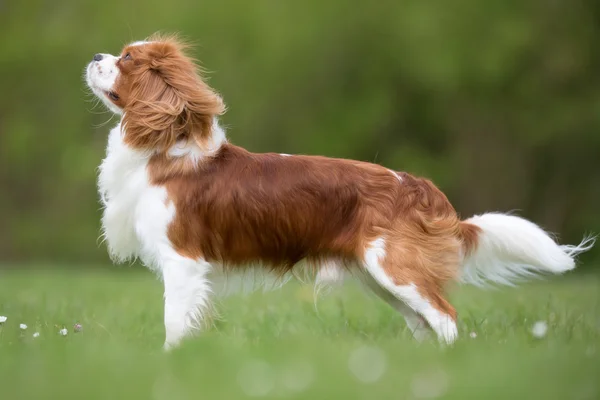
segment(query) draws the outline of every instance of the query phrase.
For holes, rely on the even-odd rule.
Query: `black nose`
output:
[[[93,58],[94,61],[101,61],[103,58],[104,57],[100,54],[95,54]]]

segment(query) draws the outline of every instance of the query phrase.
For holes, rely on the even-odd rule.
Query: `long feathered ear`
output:
[[[179,140],[185,139],[195,141],[200,148],[205,148],[210,141],[213,120],[215,116],[223,114],[226,109],[221,99],[199,76],[191,59],[184,55],[177,43],[161,42],[155,44],[148,52],[144,65],[132,78],[133,82],[129,102],[126,106],[123,121],[125,136],[125,143],[137,149],[164,152]]]

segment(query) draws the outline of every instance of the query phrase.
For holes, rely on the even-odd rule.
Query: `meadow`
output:
[[[411,337],[400,314],[350,281],[315,300],[313,286],[292,282],[275,291],[228,295],[216,301],[220,316],[209,329],[169,354],[163,354],[162,286],[149,272],[136,268],[101,268],[90,271],[5,271],[0,274],[0,316],[8,317],[0,326],[0,398],[9,400],[28,399],[236,399],[240,398],[345,399],[600,399],[600,277],[596,275],[571,275],[500,290],[484,291],[470,287],[453,288],[450,298],[459,311],[459,339],[453,347],[441,346],[433,341],[417,344]],[[532,331],[535,324],[548,330]],[[74,324],[81,324],[80,332],[74,332]],[[63,336],[58,332],[65,327],[69,333]]]

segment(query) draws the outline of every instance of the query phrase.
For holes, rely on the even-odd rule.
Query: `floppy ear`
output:
[[[225,107],[221,97],[214,92],[205,82],[197,78],[195,82],[187,82],[183,85],[175,84],[183,98],[184,104],[183,112],[180,116],[180,120],[184,127],[182,134],[189,140],[193,140],[202,150],[209,146],[212,133],[212,127],[215,116],[222,115],[225,111]]]
[[[221,99],[211,88],[198,77],[192,63],[187,59],[174,57],[154,60],[149,67],[137,76],[132,87],[129,104],[125,108],[123,120],[125,136],[125,143],[135,148],[160,152],[165,151],[181,139],[194,140],[201,149],[206,147],[210,138],[213,118],[223,113],[225,108]]]

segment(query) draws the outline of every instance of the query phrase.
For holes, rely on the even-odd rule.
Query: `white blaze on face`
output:
[[[132,43],[128,46],[141,46],[152,42],[146,41],[137,41]]]
[[[403,180],[401,176],[396,172],[389,169],[388,170],[389,172],[396,177],[399,181],[399,182],[403,182]]]
[[[86,73],[86,82],[95,95],[99,97],[110,110],[118,114],[122,114],[122,110],[118,107],[108,98],[108,94],[112,91],[120,72],[116,64],[119,58],[109,54],[96,54],[92,62],[87,66]]]

